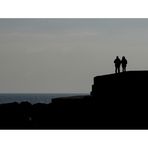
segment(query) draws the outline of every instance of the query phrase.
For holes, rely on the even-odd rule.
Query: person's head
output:
[[[125,59],[125,56],[123,56],[122,59]]]
[[[117,57],[116,55],[116,59],[119,59],[118,55]]]

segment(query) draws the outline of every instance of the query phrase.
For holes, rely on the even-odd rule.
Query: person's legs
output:
[[[125,65],[124,71],[126,72],[126,67]]]
[[[122,65],[122,72],[124,72],[124,67]]]
[[[117,66],[115,66],[115,73],[117,73]]]
[[[120,73],[120,66],[118,66],[118,73]]]
[[[126,72],[126,66],[123,66],[123,72]]]

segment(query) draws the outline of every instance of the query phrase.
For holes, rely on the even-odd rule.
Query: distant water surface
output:
[[[51,103],[52,99],[57,98],[63,97],[78,96],[88,95],[89,94],[84,94],[80,93],[82,94],[78,93],[80,94],[73,93],[65,94],[67,93],[63,94],[58,93],[56,94],[52,93],[46,94],[10,94],[6,93],[8,94],[2,94],[1,92],[0,97],[0,104],[8,103],[17,102],[19,103],[22,102],[26,101],[32,103],[30,104],[41,103],[47,103],[45,104]]]

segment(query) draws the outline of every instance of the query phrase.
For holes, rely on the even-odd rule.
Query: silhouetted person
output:
[[[126,58],[123,56],[121,61],[122,67],[122,72],[126,72],[127,62]]]
[[[118,56],[117,56],[115,60],[114,59],[115,67],[115,73],[120,73],[120,67],[121,61]]]

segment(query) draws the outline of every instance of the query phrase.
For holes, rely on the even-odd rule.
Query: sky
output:
[[[148,19],[0,19],[0,93],[90,93],[94,77],[100,75],[114,73],[114,66],[113,62],[116,56],[120,57],[124,56],[127,58],[128,62],[127,70],[148,70]]]

